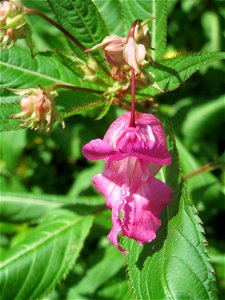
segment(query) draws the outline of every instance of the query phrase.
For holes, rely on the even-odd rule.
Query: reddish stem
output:
[[[42,18],[54,26],[64,34],[71,40],[84,52],[85,52],[86,48],[71,34],[60,25],[45,15],[41,12],[37,10],[33,9],[32,9],[25,7],[24,10],[25,13],[28,14],[35,14]]]
[[[131,110],[130,127],[134,127],[136,126],[135,123],[135,71],[132,67],[131,69],[131,91],[132,99]]]
[[[133,127],[137,126],[135,124],[135,90],[136,82],[135,71],[132,67],[131,69],[131,95],[132,97],[131,110],[130,125],[128,126]],[[129,34],[128,39],[130,38],[134,38],[135,30],[135,29],[137,25],[140,21],[141,20],[136,20],[132,25]]]

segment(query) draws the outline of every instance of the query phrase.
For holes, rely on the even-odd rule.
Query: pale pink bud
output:
[[[108,36],[99,44],[95,46],[90,49],[86,50],[86,52],[93,51],[101,48],[102,49],[104,50],[104,59],[109,62],[112,66],[116,66],[119,67],[123,66],[126,62],[123,55],[123,49],[126,42],[126,38],[123,38],[116,35],[112,35]]]
[[[16,0],[12,1],[5,1],[1,3],[0,4],[0,45],[3,46],[3,50],[6,46],[9,48],[12,46],[15,41],[28,35],[29,33],[27,25],[25,20],[23,11],[23,7],[20,1],[14,1]]]
[[[124,47],[123,54],[126,61],[128,65],[134,69],[137,73],[139,73],[141,72],[139,68],[144,60],[146,54],[146,50],[144,45],[140,44],[137,44],[134,38],[129,36],[127,44]]]
[[[10,116],[13,118],[22,118],[21,123],[21,127],[26,127],[30,129],[40,130],[41,131],[43,130],[47,132],[51,129],[53,125],[56,121],[60,122],[64,129],[64,123],[55,105],[54,100],[54,92],[49,91],[39,87],[38,88],[34,88],[21,90],[7,89],[18,95],[24,95],[20,101],[20,105],[23,112]]]

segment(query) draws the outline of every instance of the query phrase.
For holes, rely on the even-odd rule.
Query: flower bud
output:
[[[28,27],[25,20],[23,11],[23,7],[20,1],[19,0],[15,0],[13,1],[5,1],[1,3],[0,4],[0,45],[3,46],[3,50],[7,45],[9,49],[10,48],[16,40],[17,40],[24,37],[28,34]]]
[[[57,94],[55,92],[44,89],[39,86],[38,88],[23,89],[23,90],[8,89],[15,94],[23,96],[20,101],[20,106],[23,111],[10,117],[15,118],[22,118],[20,126],[32,129],[49,132],[52,128],[53,124],[57,121],[61,123],[63,129],[65,126],[64,122],[59,113],[56,107],[54,102],[54,98]]]
[[[93,51],[101,48],[104,49],[104,58],[111,66],[122,67],[126,62],[123,55],[123,49],[126,42],[126,38],[123,38],[116,35],[110,35],[105,38],[100,44],[98,44],[90,49],[86,50],[86,52]]]
[[[151,37],[149,31],[149,29],[147,23],[149,23],[152,19],[153,18],[149,19],[148,19],[142,22],[137,23],[137,25],[135,29],[134,39],[135,37],[135,39],[138,44],[143,44],[145,46],[146,50],[150,48],[151,46]]]

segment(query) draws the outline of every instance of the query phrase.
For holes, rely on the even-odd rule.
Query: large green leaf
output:
[[[104,200],[100,197],[96,196],[82,197],[71,197],[51,195],[42,195],[22,194],[2,193],[1,198],[0,213],[0,217],[2,221],[13,222],[22,222],[33,221],[42,218],[45,214],[54,209],[64,206],[68,206],[75,211],[83,212],[83,213],[87,214],[91,211],[95,210],[100,206],[104,204]]]
[[[184,55],[180,55],[176,57],[167,59],[163,59],[159,60],[152,65],[146,68],[146,70],[151,72],[156,76],[156,81],[160,87],[162,89],[166,91],[171,91],[177,88],[185,81],[194,73],[199,70],[206,65],[214,62],[221,59],[225,59],[225,52],[216,52],[214,53],[200,53]],[[153,87],[150,87],[140,92],[143,93],[141,94],[154,96],[161,93]]]
[[[81,87],[94,88],[98,88],[98,87],[84,81],[71,71],[61,62],[57,58],[43,55],[37,55],[33,60],[29,50],[16,47],[12,47],[9,51],[0,52],[1,58],[0,66],[2,75],[0,88],[1,100],[0,104],[1,110],[1,116],[2,121],[0,127],[1,131],[8,130],[18,129],[19,124],[18,120],[13,120],[10,116],[20,110],[18,103],[19,103],[19,97],[14,95],[10,91],[5,91],[2,89],[6,87],[15,88],[26,88],[37,87],[38,85],[45,86],[56,84],[75,85]],[[72,108],[77,105],[79,112],[85,110],[85,108],[81,109],[79,105],[86,103],[85,100],[88,98],[87,102],[94,99],[97,99],[98,96],[94,96],[89,93],[88,97],[85,93],[82,98],[82,92],[78,92],[74,91],[73,96],[73,102],[69,101],[68,108],[66,106],[66,99],[62,93],[62,101],[59,103],[62,108],[63,112]]]
[[[106,25],[93,2],[90,0],[85,1],[81,0],[48,0],[48,1],[52,8],[53,13],[55,14],[56,18],[60,24],[82,43],[86,48],[90,48],[102,41],[105,36],[109,35]]]
[[[7,255],[1,263],[0,269],[1,275],[1,282],[0,289],[2,299],[36,299],[45,294],[55,287],[67,274],[70,269],[73,265],[83,245],[85,239],[89,231],[93,221],[93,216],[86,217],[80,216],[66,210],[54,210],[41,225],[37,227],[25,241],[8,251]]]
[[[122,9],[121,3],[119,1],[111,0],[106,1],[98,0],[92,0],[93,2],[96,6],[109,31],[110,34],[118,35],[120,36],[124,36],[128,34],[128,32],[125,32],[124,23],[124,13]]]
[[[196,210],[191,204],[184,186],[181,191],[182,184],[177,155],[173,140],[168,140],[169,147],[172,157],[173,162],[171,166],[161,172],[161,176],[169,186],[173,187],[173,201],[165,210],[161,216],[162,223],[160,228],[154,241],[141,247],[133,240],[127,238],[124,239],[125,249],[128,249],[130,253],[126,257],[128,272],[132,288],[134,292],[136,299],[188,299],[217,299],[215,291],[213,269],[209,262],[204,243],[205,239],[202,226]]]

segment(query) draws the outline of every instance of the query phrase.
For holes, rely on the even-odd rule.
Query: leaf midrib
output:
[[[33,71],[17,66],[8,63],[2,62],[0,62],[0,65],[2,65],[8,68],[10,68],[16,70],[20,72],[26,73],[34,76],[37,77],[43,78],[53,82],[54,83],[69,85],[71,85],[71,82],[67,82],[62,80],[56,79],[56,78]]]
[[[35,205],[42,206],[55,207],[59,207],[63,205],[65,203],[60,202],[48,201],[40,199],[28,198],[19,198],[8,196],[4,196],[1,200],[2,203],[7,202],[14,203],[14,202],[22,204]],[[25,199],[27,200],[24,200]]]
[[[58,230],[57,230],[49,236],[43,238],[37,242],[28,247],[22,251],[18,252],[19,253],[11,257],[1,264],[0,265],[0,269],[5,268],[3,267],[7,266],[24,255],[32,251],[33,250],[38,250],[36,249],[45,243],[45,242],[50,240],[54,238],[61,233],[66,230],[73,226],[82,220],[82,217],[81,217],[62,227]]]

